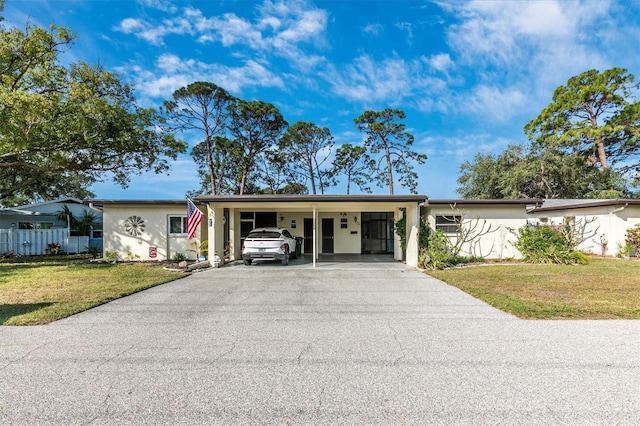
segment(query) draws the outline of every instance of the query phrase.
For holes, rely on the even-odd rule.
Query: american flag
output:
[[[190,199],[187,199],[187,235],[189,240],[195,237],[196,231],[203,217],[203,214],[195,205]]]

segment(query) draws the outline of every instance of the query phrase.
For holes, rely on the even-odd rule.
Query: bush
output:
[[[636,225],[635,227],[631,228],[626,231],[625,240],[626,245],[628,249],[628,253],[631,254],[632,251],[636,253],[640,252],[640,225]]]
[[[518,239],[514,246],[522,253],[526,262],[535,263],[566,264],[587,263],[587,256],[572,249],[571,242],[566,239],[561,231],[549,226],[524,226],[518,230]]]
[[[425,269],[442,269],[459,264],[468,262],[468,259],[459,255],[455,250],[449,239],[442,230],[430,230],[426,239],[426,247],[421,247],[418,260],[418,267]]]
[[[104,260],[108,262],[116,262],[120,260],[120,257],[118,252],[112,252],[106,251],[104,256]]]
[[[183,261],[187,259],[186,255],[185,254],[180,252],[177,252],[173,255],[172,260],[175,261]]]

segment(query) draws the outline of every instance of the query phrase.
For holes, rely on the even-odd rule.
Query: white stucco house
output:
[[[517,238],[514,231],[527,224],[529,217],[529,212],[543,201],[536,199],[498,200],[466,200],[442,199],[440,200],[426,200],[423,210],[426,219],[431,229],[442,230],[450,239],[455,240],[457,233],[457,224],[461,222],[463,227],[472,235],[477,237],[473,241],[462,246],[461,254],[468,256],[476,256],[488,259],[497,259],[516,258],[522,256],[513,245]]]
[[[167,260],[179,253],[195,259],[195,244],[208,241],[209,256],[228,257],[230,261],[241,260],[242,241],[252,228],[266,226],[287,227],[294,236],[304,238],[302,252],[313,260],[314,267],[321,254],[391,254],[397,260],[403,260],[399,237],[394,233],[394,222],[405,215],[407,222],[407,244],[405,260],[408,266],[417,266],[419,251],[418,233],[421,215],[432,229],[442,229],[450,238],[455,239],[457,222],[477,236],[473,242],[462,246],[462,254],[494,259],[517,258],[521,256],[514,246],[517,228],[542,223],[561,224],[567,221],[586,224],[586,232],[593,235],[578,248],[585,252],[612,256],[617,254],[619,244],[624,244],[626,230],[640,223],[640,200],[550,200],[532,199],[510,200],[431,200],[421,195],[206,195],[193,200],[205,216],[193,240],[188,241],[186,231],[186,200],[89,200],[86,205],[102,212],[104,223],[104,253],[117,253],[123,258],[146,260]]]
[[[583,229],[586,239],[578,248],[581,252],[598,255],[613,256],[618,255],[619,247],[624,246],[626,231],[640,223],[640,200],[628,199],[522,199],[518,200],[426,200],[423,210],[431,229],[441,229],[452,238],[456,237],[455,223],[461,220],[466,228],[475,227],[475,233],[480,235],[473,244],[465,244],[461,254],[479,256],[489,259],[518,258],[522,256],[513,245],[517,238],[516,233],[517,229],[523,226],[540,224],[561,225],[568,223]]]
[[[584,229],[585,236],[589,237],[577,248],[586,253],[610,256],[616,256],[625,243],[625,237],[627,230],[633,228],[640,223],[640,200],[634,199],[606,199],[602,200],[586,199],[570,200],[548,199],[529,212],[528,217],[539,222],[560,225],[567,221]]]
[[[197,197],[194,201],[205,217],[194,240],[208,240],[209,255],[228,256],[231,261],[241,259],[242,241],[252,228],[266,226],[279,226],[288,228],[294,236],[304,237],[303,253],[312,257],[314,265],[320,254],[350,254],[389,253],[401,261],[402,255],[398,237],[394,232],[393,222],[405,214],[407,219],[407,240],[406,261],[408,265],[416,266],[418,258],[418,232],[420,208],[426,197],[422,195],[212,195]],[[144,260],[161,260],[172,259],[176,253],[182,253],[192,258],[196,253],[189,251],[194,243],[186,239],[186,200],[89,200],[89,206],[102,210],[104,219],[104,252],[116,252]]]

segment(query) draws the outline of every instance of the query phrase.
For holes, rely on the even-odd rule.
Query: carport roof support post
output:
[[[407,266],[415,267],[418,265],[419,247],[419,221],[420,209],[418,204],[413,203],[406,205],[406,227],[407,231],[406,258],[406,262]]]

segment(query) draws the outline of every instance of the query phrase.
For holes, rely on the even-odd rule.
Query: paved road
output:
[[[640,321],[523,321],[500,312],[420,272],[396,267],[364,270],[339,268],[291,269],[266,265],[254,267],[230,267],[206,271],[102,306],[48,326],[28,327],[0,327],[0,424],[92,424],[480,424],[640,424]]]

